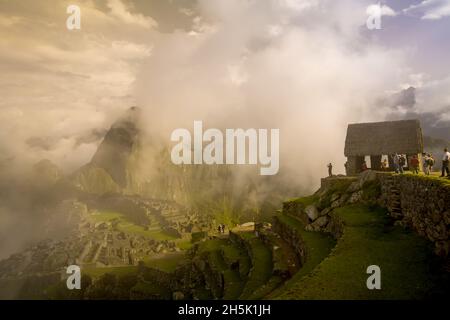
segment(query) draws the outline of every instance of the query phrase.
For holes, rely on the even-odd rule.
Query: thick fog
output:
[[[82,12],[81,30],[70,31],[65,28],[67,1],[48,1],[17,1],[0,3],[0,160],[1,185],[0,226],[0,258],[12,252],[34,237],[35,223],[39,218],[28,205],[29,193],[13,189],[15,184],[26,184],[31,166],[42,159],[49,159],[67,175],[89,162],[110,125],[131,106],[138,105],[143,109],[142,123],[146,141],[170,148],[173,144],[170,140],[171,132],[179,127],[192,130],[194,120],[202,120],[205,128],[280,129],[280,175],[286,185],[301,185],[303,192],[314,190],[327,171],[326,164],[332,161],[335,173],[344,173],[344,142],[347,123],[384,120],[390,111],[389,106],[376,104],[380,99],[413,85],[420,88],[415,112],[435,112],[443,120],[450,119],[448,74],[434,79],[424,70],[418,74],[417,69],[428,67],[424,62],[412,66],[417,49],[407,46],[386,45],[380,38],[404,39],[397,29],[367,30],[367,9],[372,1],[328,0],[283,0],[251,1],[226,0],[172,1],[168,3],[157,1],[78,1]],[[382,18],[383,25],[403,14],[386,6]],[[424,6],[412,8],[407,14],[412,15]],[[257,167],[247,174],[259,175]],[[152,170],[150,160],[146,169]],[[444,19],[444,14],[434,20]]]

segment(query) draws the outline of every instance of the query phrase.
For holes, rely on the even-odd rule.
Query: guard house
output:
[[[408,164],[411,157],[416,155],[422,164],[421,158],[423,151],[423,138],[419,120],[404,120],[400,121],[395,121],[349,124],[348,126],[344,153],[347,158],[347,175],[354,175],[360,172],[366,156],[370,156],[370,168],[373,170],[380,170],[381,166],[382,156],[387,156],[389,163],[389,170],[393,170],[393,160],[391,155],[396,153],[406,155]]]

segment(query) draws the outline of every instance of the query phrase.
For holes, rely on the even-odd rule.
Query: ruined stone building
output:
[[[346,167],[347,171],[347,175],[354,175],[360,173],[366,156],[370,156],[370,167],[374,170],[380,170],[381,166],[382,156],[388,156],[389,166],[389,170],[393,170],[393,158],[390,156],[396,153],[406,155],[408,164],[412,156],[416,155],[422,164],[421,158],[423,150],[423,143],[422,132],[419,120],[403,120],[401,121],[395,121],[349,124],[348,126],[344,153],[347,158],[347,162]]]

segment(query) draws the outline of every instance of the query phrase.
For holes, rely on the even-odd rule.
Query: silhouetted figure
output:
[[[332,163],[330,163],[327,165],[328,169],[328,176],[331,177],[332,175],[332,167],[333,169]]]

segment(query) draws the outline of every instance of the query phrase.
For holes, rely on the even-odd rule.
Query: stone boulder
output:
[[[314,205],[310,205],[305,208],[305,212],[309,219],[313,221],[315,221],[319,216],[319,212],[316,206]]]
[[[325,227],[328,223],[328,218],[327,216],[324,216],[320,217],[313,222],[314,225],[320,228],[321,228]]]
[[[362,198],[362,191],[360,190],[361,191],[357,191],[353,193],[352,194],[347,202],[351,204],[359,202]]]

